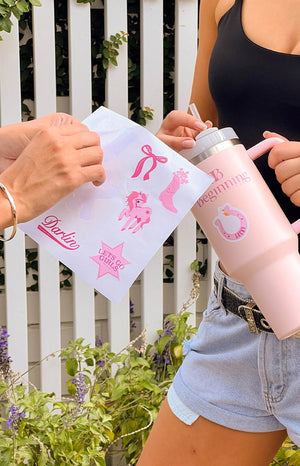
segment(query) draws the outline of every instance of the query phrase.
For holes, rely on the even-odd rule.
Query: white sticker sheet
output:
[[[99,134],[104,155],[103,162],[107,178],[103,185],[96,187],[91,183],[85,184],[44,213],[30,222],[19,225],[22,230],[93,287],[114,303],[120,302],[132,284],[153,256],[191,208],[212,182],[212,178],[204,173],[166,145],[144,128],[130,120],[101,106],[83,122],[92,130]]]

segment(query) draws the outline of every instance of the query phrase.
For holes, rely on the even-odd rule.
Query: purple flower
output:
[[[84,398],[86,394],[88,391],[88,387],[85,382],[85,378],[83,373],[79,372],[77,375],[77,378],[74,379],[72,383],[76,385],[75,401],[80,407],[84,402]]]
[[[6,330],[1,327],[0,328],[0,374],[2,373],[5,378],[9,375],[10,369],[11,358],[8,355],[8,338],[9,336]]]
[[[14,435],[17,432],[20,420],[20,419],[25,417],[25,414],[20,412],[18,407],[16,404],[12,404],[8,409],[9,415],[7,422],[7,424],[10,428]]]
[[[130,314],[133,314],[134,312],[134,305],[132,301],[130,299]]]
[[[95,344],[96,347],[102,347],[102,343],[103,344],[101,339],[100,339],[98,335],[96,335],[96,339]]]

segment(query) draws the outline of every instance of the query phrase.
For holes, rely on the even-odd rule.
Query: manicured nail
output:
[[[263,136],[266,137],[271,134],[271,132],[267,130],[263,132]]]
[[[211,120],[207,120],[205,121],[206,127],[213,127],[213,122]]]
[[[207,128],[206,124],[202,121],[201,120],[197,120],[194,125],[195,127],[196,128],[202,130],[206,129]]]
[[[185,149],[190,149],[194,147],[195,143],[196,142],[192,139],[187,139],[182,142],[182,147]]]

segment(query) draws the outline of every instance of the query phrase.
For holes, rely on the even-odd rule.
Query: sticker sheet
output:
[[[22,230],[93,287],[114,303],[120,302],[132,284],[152,257],[211,183],[213,179],[204,173],[166,145],[144,128],[124,117],[101,106],[84,121],[88,128],[99,133],[104,154],[103,165],[106,171],[107,179],[103,185],[96,187],[91,183],[85,184],[40,216],[29,222],[19,225]]]

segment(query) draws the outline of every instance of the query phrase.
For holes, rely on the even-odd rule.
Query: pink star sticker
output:
[[[98,274],[97,279],[98,279],[106,274],[110,274],[118,279],[119,279],[119,270],[123,270],[126,265],[131,263],[122,257],[122,253],[124,242],[113,248],[108,245],[102,241],[102,246],[99,250],[99,255],[89,257],[99,265]]]

